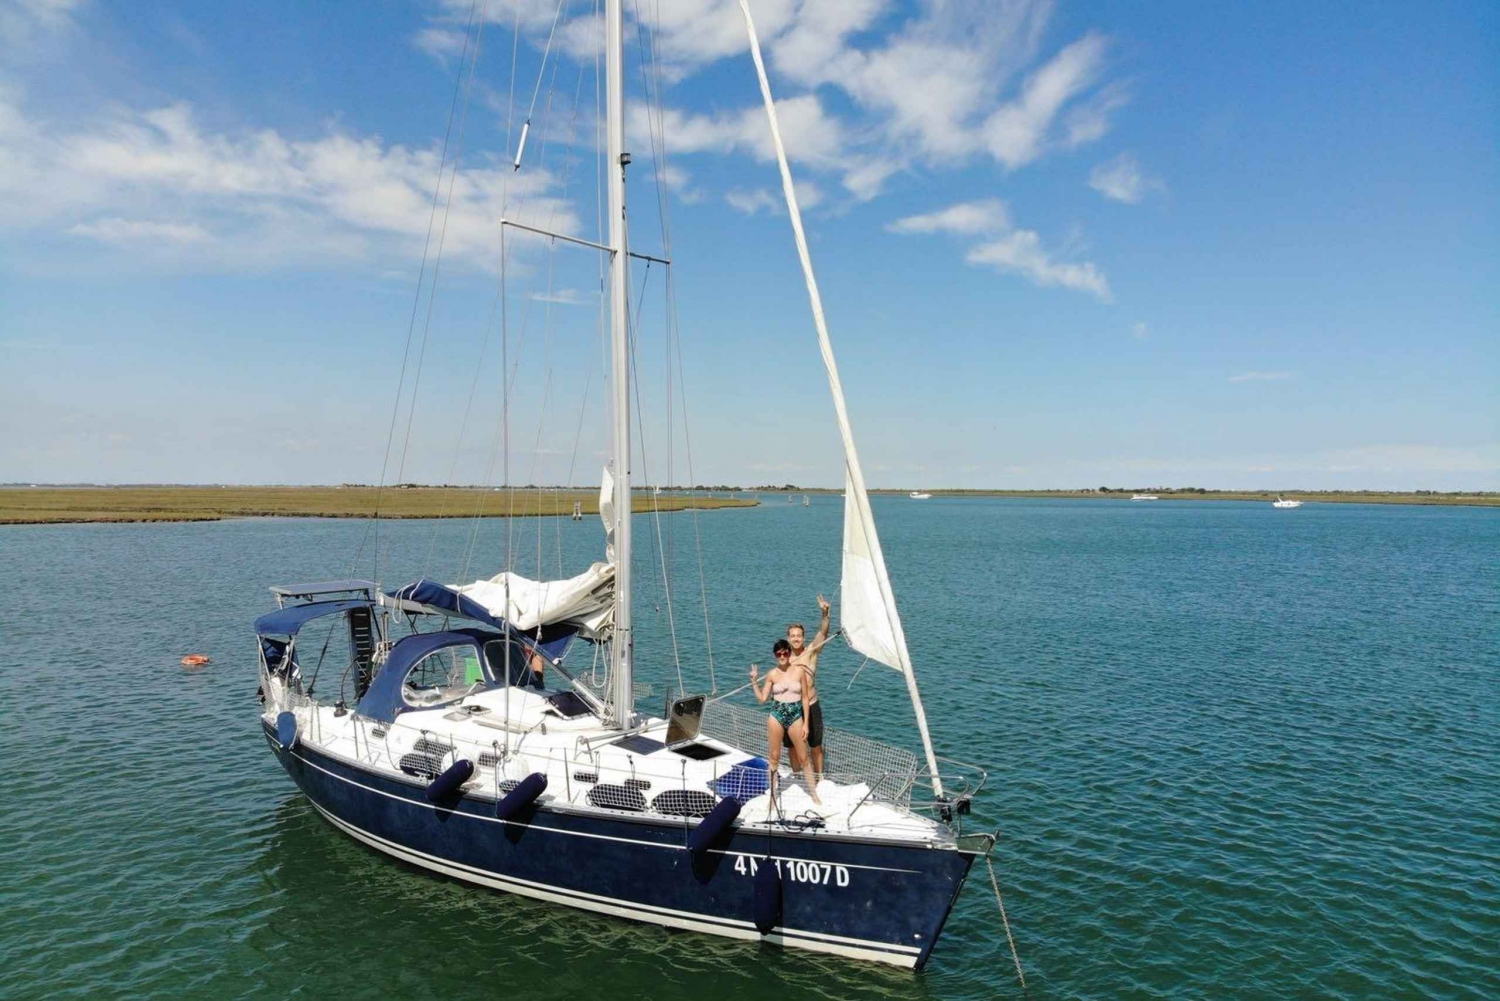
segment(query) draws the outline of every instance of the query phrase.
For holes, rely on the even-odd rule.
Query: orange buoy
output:
[[[194,654],[185,656],[181,658],[181,664],[186,667],[196,667],[205,665],[211,662],[208,656],[200,654]]]

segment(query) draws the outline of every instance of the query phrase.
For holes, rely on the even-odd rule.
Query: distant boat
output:
[[[1152,494],[1134,494],[1131,498],[1132,501],[1154,501],[1159,500],[1159,496]]]
[[[1295,499],[1290,500],[1284,499],[1279,495],[1272,505],[1275,508],[1296,508],[1302,506],[1303,502]]]
[[[810,498],[806,495],[804,495],[803,502],[804,507],[810,506]]]
[[[931,498],[931,494],[926,492],[917,491],[913,491],[909,493],[909,498],[916,500],[925,500]]]

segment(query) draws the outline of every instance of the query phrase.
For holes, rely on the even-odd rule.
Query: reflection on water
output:
[[[1288,516],[1265,505],[876,499],[876,509],[939,752],[990,767],[993,779],[972,824],[1002,832],[996,858],[1034,997],[1500,996],[1493,946],[1499,937],[1500,642],[1500,511],[1309,505]],[[383,858],[331,829],[300,797],[267,751],[256,720],[252,618],[270,606],[267,584],[345,575],[365,526],[343,521],[251,520],[211,524],[0,527],[0,560],[16,593],[47,599],[0,611],[7,699],[0,735],[0,996],[520,997],[983,998],[1019,995],[983,870],[962,896],[924,975],[652,928],[458,884]],[[840,502],[820,497],[808,508],[790,504],[700,516],[719,685],[734,688],[790,620],[815,620],[814,595],[837,593]],[[711,669],[697,601],[697,556],[687,515],[639,523],[638,672],[662,694],[676,682],[658,552],[667,552],[684,677],[703,688]],[[830,723],[906,742],[911,724],[900,675],[871,665],[848,687],[861,659],[837,645],[825,653],[821,685]],[[597,525],[562,521],[480,524],[469,576],[493,574],[512,531],[525,573],[575,574],[599,555]],[[453,578],[466,556],[469,524],[408,522],[381,527],[385,579]],[[177,660],[190,651],[214,657],[207,670],[185,673]]]

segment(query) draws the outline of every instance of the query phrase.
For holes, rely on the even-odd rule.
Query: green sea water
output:
[[[1266,504],[877,498],[876,512],[939,752],[987,766],[992,778],[972,821],[1001,835],[995,859],[1033,998],[1500,998],[1500,511],[1319,504],[1282,512]],[[403,867],[352,842],[321,821],[275,764],[258,732],[252,618],[271,607],[267,585],[346,575],[367,527],[352,521],[263,519],[202,524],[0,527],[0,573],[10,588],[0,619],[0,751],[0,997],[829,998],[1021,997],[987,878],[977,870],[922,975],[643,926],[468,887]],[[701,541],[716,681],[732,689],[791,619],[815,622],[818,591],[837,599],[841,501],[734,511],[636,519],[639,673],[661,693],[677,684],[671,626],[688,688],[709,687],[709,660],[697,571]],[[380,577],[394,585],[424,572],[452,580],[472,547],[469,578],[499,570],[508,541],[522,573],[573,573],[600,555],[596,521],[383,522]],[[899,676],[835,645],[819,676],[830,723],[911,745],[911,717]],[[185,672],[178,658],[199,651],[214,658],[204,671]]]

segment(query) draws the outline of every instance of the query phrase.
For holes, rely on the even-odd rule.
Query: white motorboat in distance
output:
[[[932,495],[928,492],[916,491],[909,492],[910,499],[919,500],[925,500],[930,499]]]
[[[1159,496],[1152,494],[1134,494],[1130,499],[1133,501],[1154,501],[1159,500]]]
[[[1272,505],[1275,508],[1284,508],[1288,509],[1302,507],[1303,501],[1292,499],[1285,499],[1279,495]]]

